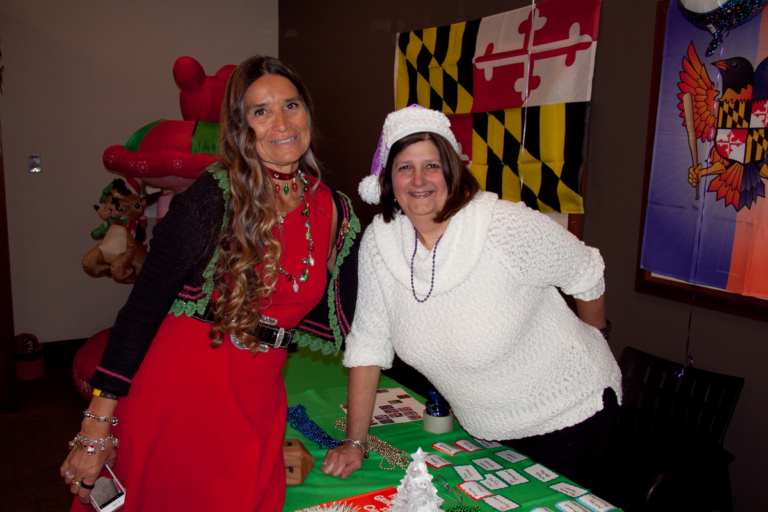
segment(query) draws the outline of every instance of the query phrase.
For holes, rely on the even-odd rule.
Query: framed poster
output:
[[[760,14],[730,32],[712,56],[705,55],[713,35],[691,23],[684,17],[675,0],[658,4],[646,162],[636,284],[636,291],[742,316],[768,321],[768,210],[765,193],[768,170],[768,63],[760,64],[768,55],[768,18]]]

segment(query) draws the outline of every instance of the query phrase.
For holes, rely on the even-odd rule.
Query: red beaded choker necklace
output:
[[[281,173],[271,168],[267,168],[267,170],[272,177],[276,180],[287,181],[293,180],[291,188],[293,191],[297,191],[298,187],[296,179],[299,173],[298,167],[294,172],[286,174]],[[288,195],[290,190],[287,182],[282,189],[285,195]],[[280,193],[280,185],[276,183],[275,188],[276,193]]]

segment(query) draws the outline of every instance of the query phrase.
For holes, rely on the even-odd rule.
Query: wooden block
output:
[[[285,461],[287,486],[297,486],[302,484],[312,469],[315,463],[315,459],[298,439],[285,439],[283,443],[283,452]]]

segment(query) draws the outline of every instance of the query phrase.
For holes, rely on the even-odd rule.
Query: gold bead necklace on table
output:
[[[406,471],[410,462],[407,452],[396,448],[379,438],[375,436],[368,434],[366,442],[370,451],[374,451],[381,456],[380,468],[387,470],[391,470],[398,467]],[[347,424],[346,418],[340,418],[333,424],[337,429],[346,432]],[[384,467],[385,460],[392,467]]]

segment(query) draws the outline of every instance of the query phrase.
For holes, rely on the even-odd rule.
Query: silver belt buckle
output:
[[[238,349],[243,350],[249,350],[249,349],[243,342],[241,338],[233,334],[230,334],[230,340],[234,346]]]

